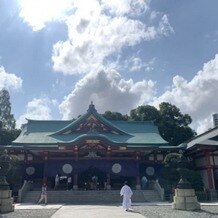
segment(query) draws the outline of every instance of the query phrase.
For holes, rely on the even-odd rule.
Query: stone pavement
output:
[[[117,217],[116,218],[143,218],[145,217],[138,213],[133,212],[135,211],[130,212],[126,212],[121,206],[110,206],[90,205],[82,205],[78,206],[66,205],[62,207],[50,218],[53,218],[101,218],[109,218],[109,217],[113,218]]]
[[[53,218],[104,218],[110,218],[108,217],[115,218],[143,218],[145,217],[138,213],[133,211],[127,212],[120,206],[109,205],[105,206],[101,205],[54,205],[49,205],[43,206],[45,205],[40,205],[16,204],[15,206],[15,210],[18,209],[20,210],[25,209],[25,210],[32,209],[45,209],[43,210],[50,209],[57,209],[57,211],[50,217]]]
[[[6,214],[0,215],[0,217],[5,218],[61,218],[117,218],[141,218],[145,217],[150,218],[187,218],[203,218],[218,217],[218,203],[201,203],[201,211],[192,211],[172,210],[172,203],[164,202],[154,202],[150,203],[146,203],[137,203],[133,204],[134,211],[130,212],[125,212],[120,205],[75,205],[53,204],[44,205],[24,204],[15,204],[15,212]]]

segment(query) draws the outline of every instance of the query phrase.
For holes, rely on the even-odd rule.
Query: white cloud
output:
[[[78,81],[73,91],[69,95],[65,97],[64,101],[59,106],[61,114],[62,114],[64,119],[68,119],[75,118],[79,115],[84,113],[91,101],[93,101],[97,108],[98,112],[103,113],[107,110],[116,111],[123,113],[129,113],[129,110],[140,105],[150,101],[154,94],[154,88],[155,82],[142,80],[144,81],[135,82],[131,79],[129,80],[125,80],[121,77],[119,73],[113,70],[108,70],[107,72],[103,71],[99,71],[98,73],[88,74],[82,79]]]
[[[136,56],[132,56],[130,59],[126,60],[124,65],[126,69],[127,68],[130,71],[134,72],[135,71],[146,71],[148,72],[153,70],[154,69],[154,65],[156,60],[156,58],[152,58],[150,61],[146,62],[144,62],[141,58]]]
[[[130,15],[134,12],[138,11],[138,6],[143,5],[143,10],[137,13],[139,14],[143,12],[145,13],[148,7],[148,2],[139,0],[135,1],[127,0],[129,1],[120,1],[115,9],[115,4],[110,1],[103,1],[91,0],[90,7],[87,7],[84,1],[81,0],[73,2],[75,7],[74,14],[69,17],[67,21],[68,31],[68,40],[64,41],[60,41],[54,45],[52,58],[54,70],[63,72],[65,74],[88,73],[91,71],[97,71],[102,68],[107,58],[114,54],[118,55],[123,48],[127,46],[133,46],[140,43],[142,41],[148,41],[162,35],[166,36],[173,30],[169,23],[166,15],[163,15],[159,20],[158,25],[147,25],[138,18],[131,19]],[[107,13],[105,13],[106,8],[108,9]]]
[[[123,15],[128,15],[139,16],[149,9],[150,0],[122,0],[116,1],[102,0],[102,6],[103,10],[107,10],[112,14],[120,16]]]
[[[141,58],[137,57],[132,57],[130,61],[130,65],[133,65],[130,67],[130,71],[138,71],[142,69],[143,65]]]
[[[18,127],[19,127],[23,124],[26,123],[26,118],[30,119],[41,120],[45,120],[52,119],[51,112],[51,107],[57,105],[57,101],[53,99],[51,100],[46,97],[41,97],[43,98],[35,98],[31,101],[27,103],[26,108],[26,112],[18,118],[17,122],[16,122]]]
[[[21,78],[16,76],[17,75],[6,72],[3,66],[0,66],[0,89],[5,88],[7,89],[18,90],[22,88],[22,82],[23,82]]]
[[[20,17],[22,17],[24,21],[30,25],[34,31],[40,30],[44,28],[48,22],[61,21],[65,21],[68,16],[76,8],[82,8],[84,16],[91,8],[92,10],[98,8],[103,12],[110,12],[111,14],[119,16],[127,14],[127,15],[138,16],[140,15],[149,9],[150,0],[118,0],[120,1],[101,0],[97,1],[97,0],[64,0],[60,1],[56,0],[18,0],[18,4],[20,8]],[[101,4],[101,9],[97,6]]]
[[[173,79],[173,84],[171,88],[162,95],[154,100],[153,104],[157,106],[160,102],[166,101],[176,105],[180,108],[182,112],[190,114],[193,119],[194,123],[193,125],[196,126],[196,130],[200,133],[204,130],[206,130],[210,127],[214,127],[212,125],[211,118],[212,114],[218,112],[218,103],[217,99],[218,87],[218,55],[216,55],[215,58],[204,64],[203,69],[197,72],[196,76],[189,82],[182,77],[177,75]]]
[[[158,30],[157,30],[159,34],[159,35],[163,35],[167,36],[172,33],[174,32],[174,31],[170,24],[169,25],[169,21],[167,15],[165,15],[167,14],[163,15],[159,23]]]
[[[26,23],[30,25],[35,32],[45,27],[47,23],[57,21],[62,21],[68,26],[68,39],[65,41],[59,41],[54,45],[52,58],[54,70],[63,72],[64,74],[87,73],[91,71],[97,71],[102,68],[110,55],[118,54],[125,46],[133,46],[143,41],[148,41],[160,36],[166,36],[173,31],[168,21],[167,16],[161,13],[155,12],[156,16],[153,20],[149,19],[149,14],[153,14],[150,8],[150,0],[121,0],[117,1],[105,0],[64,0],[60,1],[56,0],[19,0],[20,11],[20,15]]]
[[[45,27],[46,23],[47,22],[65,20],[67,15],[72,8],[72,0],[63,0],[59,1],[57,0],[20,0],[18,1],[20,8],[20,15],[24,20],[24,22],[28,23],[33,29],[35,31],[39,30]]]
[[[197,122],[196,123],[196,130],[198,134],[199,132],[199,134],[209,130],[209,129],[213,128],[213,122],[212,115],[208,115],[210,116],[204,119],[202,119]]]

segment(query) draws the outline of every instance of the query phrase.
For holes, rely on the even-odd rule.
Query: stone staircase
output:
[[[95,191],[81,191],[77,190],[79,191],[47,191],[48,197],[48,203],[53,203],[80,204],[113,204],[120,203],[122,202],[122,198],[120,197],[119,190],[109,190],[105,191],[101,190]],[[158,194],[155,190],[133,190],[133,193],[132,202],[136,203],[161,201],[161,200]],[[28,191],[22,200],[22,203],[36,203],[39,199],[41,191]]]

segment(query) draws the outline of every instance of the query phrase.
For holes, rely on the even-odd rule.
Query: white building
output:
[[[218,126],[218,113],[214,114],[213,115],[213,119],[214,127]]]

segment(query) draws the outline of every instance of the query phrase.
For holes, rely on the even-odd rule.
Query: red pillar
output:
[[[73,189],[76,190],[78,189],[78,175],[76,174],[74,174],[73,179],[74,183],[73,184]]]
[[[74,156],[75,160],[78,160],[78,148],[77,144],[74,148]]]
[[[110,173],[108,173],[107,176],[107,180],[106,189],[109,190],[111,189],[110,178]]]
[[[206,167],[207,172],[208,182],[209,189],[214,189],[213,181],[212,177],[213,179],[212,171],[213,169],[210,163],[210,158],[209,151],[205,151],[204,154],[205,152]]]

